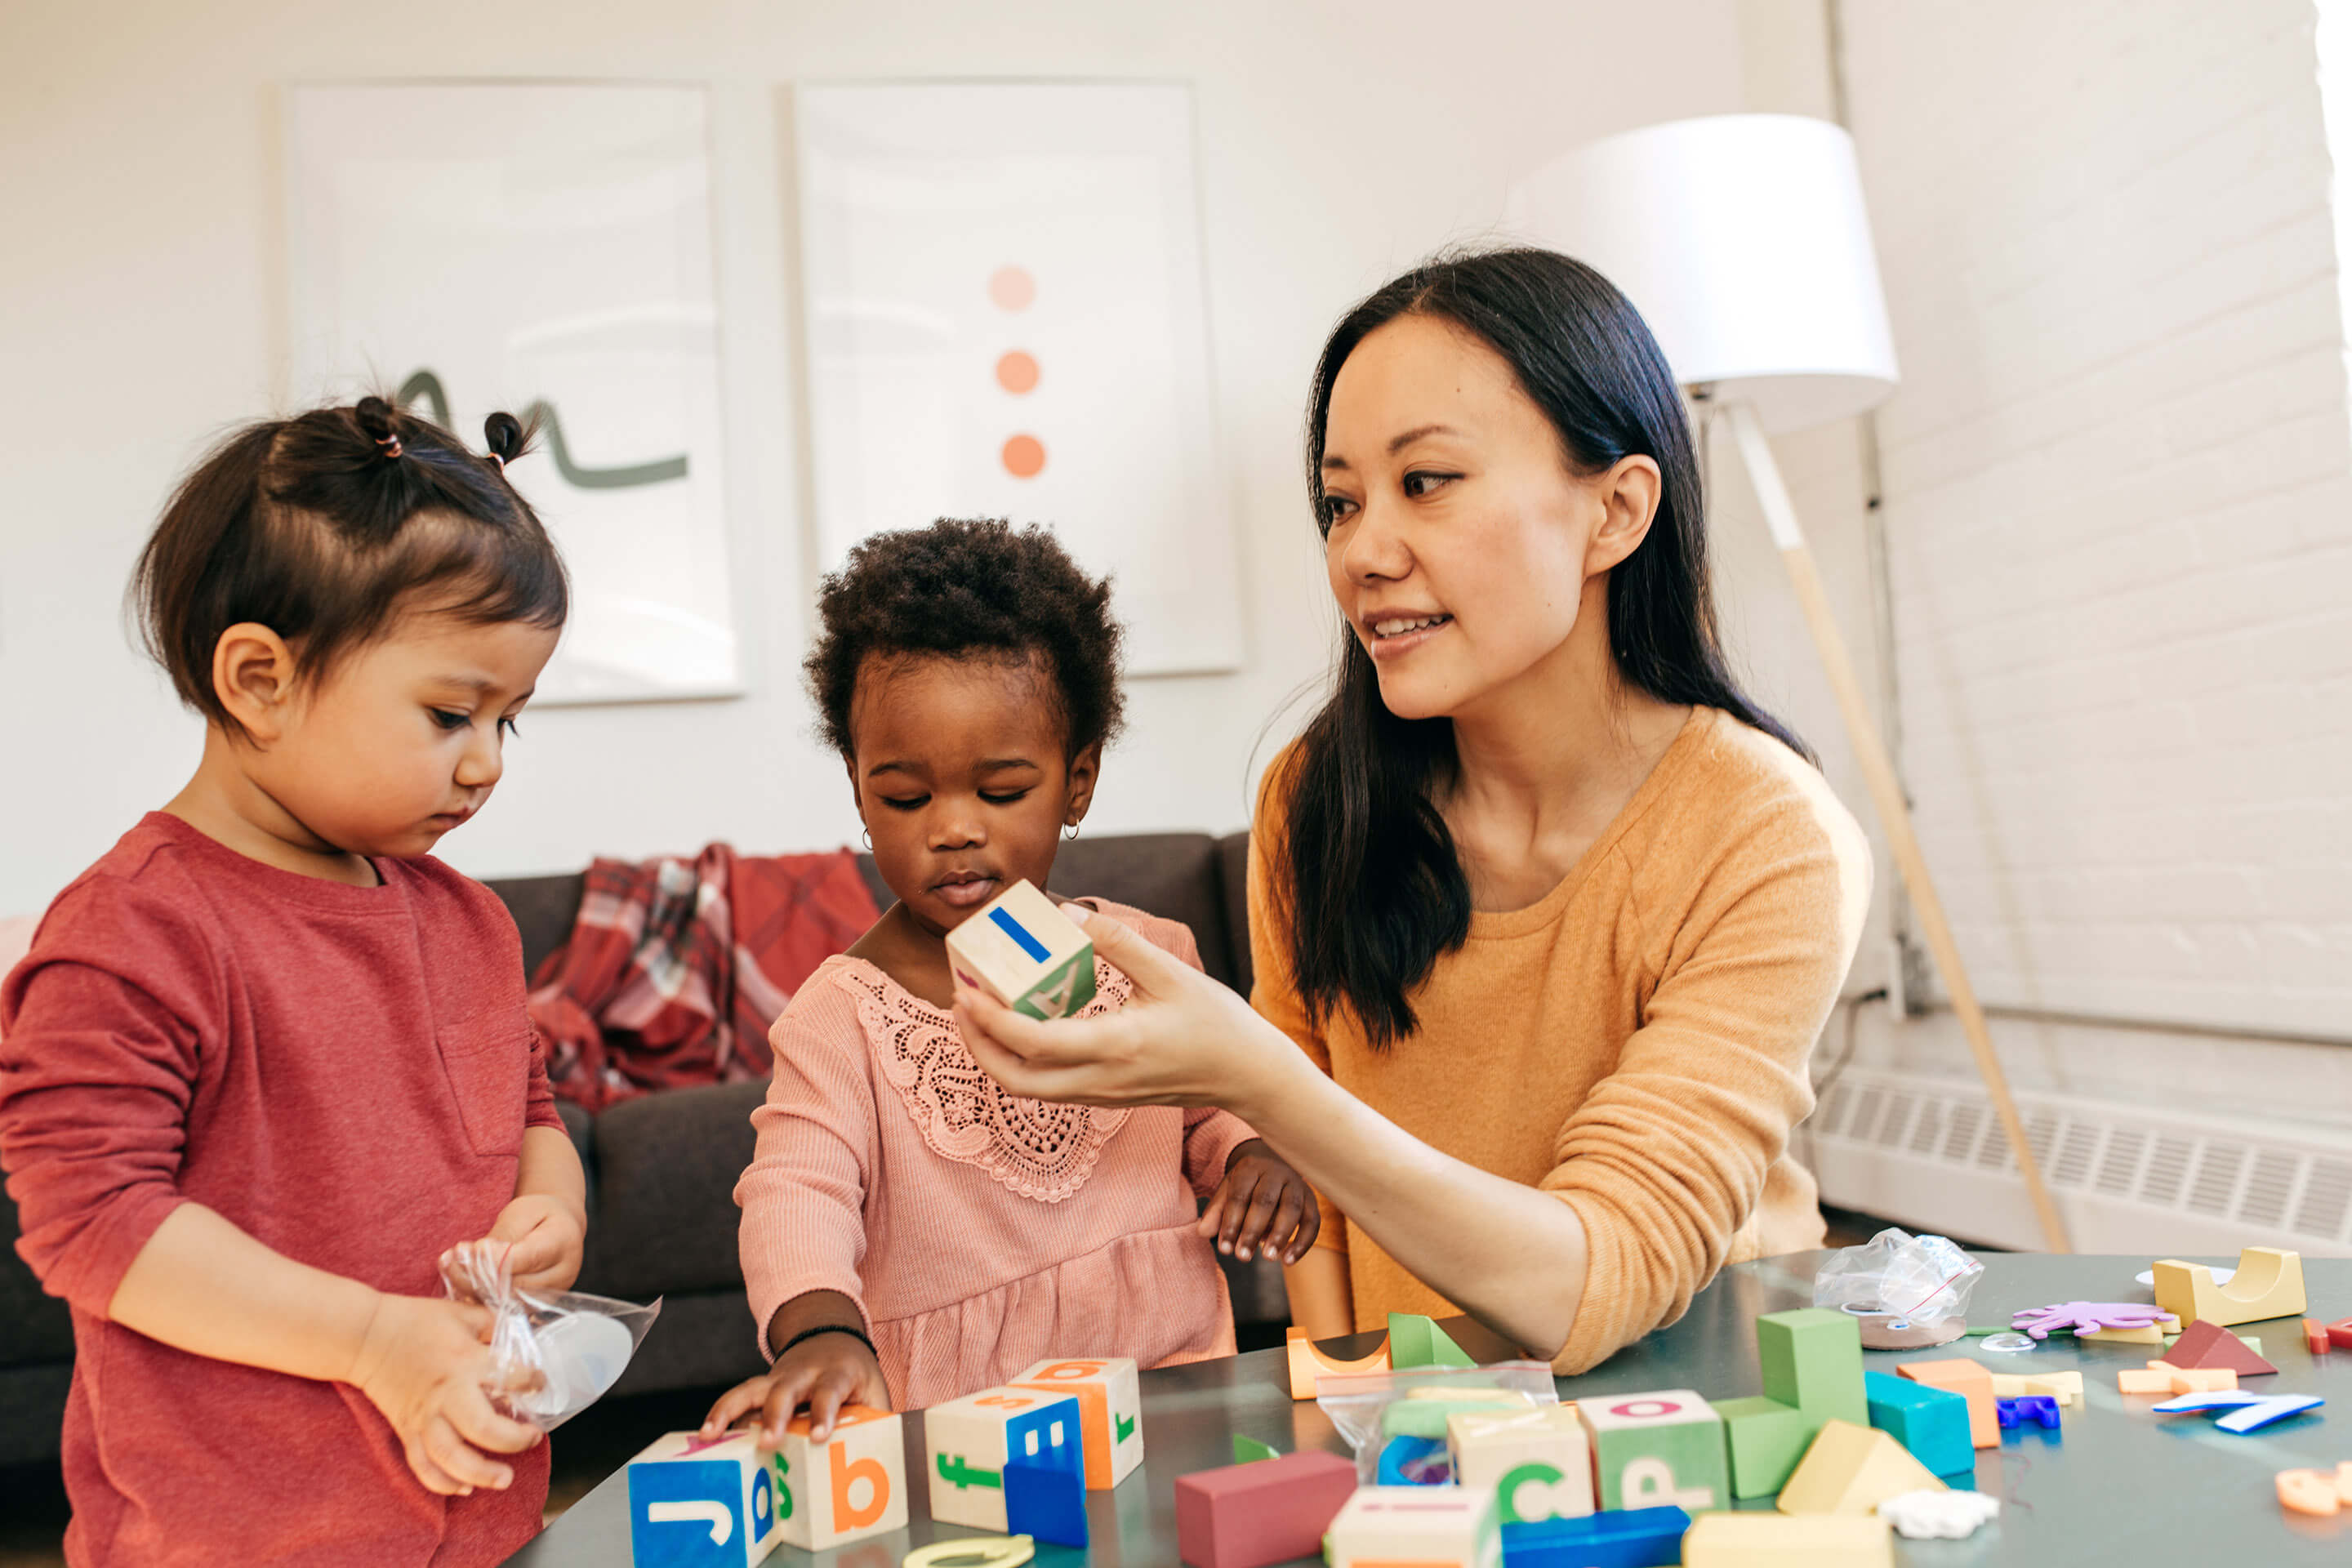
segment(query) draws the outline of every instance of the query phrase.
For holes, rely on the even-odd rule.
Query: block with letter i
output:
[[[635,1568],[746,1568],[760,1562],[781,1541],[782,1503],[769,1457],[757,1452],[754,1433],[740,1430],[707,1441],[695,1433],[671,1433],[658,1439],[629,1462],[627,1471],[633,1559]]]
[[[1127,1358],[1085,1358],[1042,1361],[1010,1381],[1010,1386],[1066,1395],[1078,1400],[1084,1447],[1084,1473],[1087,1489],[1105,1490],[1114,1488],[1139,1466],[1143,1457],[1139,1376],[1136,1361]]]
[[[1600,1507],[1604,1510],[1632,1510],[1672,1506],[1694,1512],[1727,1505],[1731,1498],[1723,1422],[1707,1401],[1691,1390],[1580,1398],[1575,1405],[1591,1444]]]
[[[949,932],[944,942],[957,979],[988,994],[1012,1009],[1041,1020],[1075,1016],[1096,994],[1094,953],[1089,938],[1045,895],[1025,880],[1017,881]]]
[[[1586,1516],[1594,1510],[1590,1439],[1574,1407],[1555,1405],[1527,1411],[1453,1415],[1446,1423],[1452,1473],[1458,1487],[1496,1489],[1499,1521],[1506,1525]]]
[[[826,1442],[812,1442],[810,1416],[801,1414],[786,1424],[782,1444],[772,1459],[782,1541],[815,1552],[904,1527],[908,1518],[908,1487],[904,1470],[902,1420],[898,1415],[854,1404],[842,1406]]]
[[[997,1386],[935,1406],[924,1413],[929,1510],[932,1520],[1004,1532],[1008,1528],[1004,1470],[1015,1459],[1063,1463],[1074,1473],[1083,1473],[1080,1405],[1074,1398],[1027,1389]]]
[[[1357,1489],[1333,1520],[1325,1537],[1325,1556],[1328,1568],[1500,1568],[1502,1549],[1496,1495],[1484,1489],[1446,1487],[1368,1487]]]

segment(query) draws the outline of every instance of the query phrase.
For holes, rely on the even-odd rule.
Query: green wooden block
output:
[[[1472,1368],[1476,1363],[1426,1315],[1389,1313],[1391,1366],[1397,1371],[1431,1366]]]
[[[1384,1437],[1407,1436],[1428,1438],[1445,1438],[1448,1434],[1447,1423],[1454,1415],[1478,1412],[1507,1413],[1531,1408],[1525,1397],[1514,1394],[1458,1399],[1396,1399],[1383,1408],[1382,1431]]]
[[[1234,1434],[1232,1439],[1233,1460],[1236,1465],[1276,1458],[1280,1452],[1271,1445],[1240,1434]]]
[[[1692,1513],[1726,1505],[1732,1497],[1723,1421],[1704,1397],[1688,1389],[1597,1397],[1576,1402],[1593,1450],[1600,1509],[1606,1510],[1680,1507]]]
[[[1851,1314],[1829,1309],[1808,1309],[1762,1315],[1757,1321],[1758,1345],[1765,1397],[1802,1411],[1819,1426],[1835,1418],[1864,1427],[1869,1422],[1858,1323]]]
[[[1742,1500],[1778,1493],[1803,1457],[1822,1425],[1801,1411],[1759,1395],[1711,1403],[1724,1425],[1732,1498]]]

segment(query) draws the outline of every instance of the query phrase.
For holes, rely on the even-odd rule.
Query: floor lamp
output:
[[[2070,1251],[2064,1226],[2036,1162],[1913,828],[1908,805],[1841,636],[1767,437],[1865,413],[1892,393],[1898,375],[1850,136],[1830,122],[1787,115],[1731,115],[1663,124],[1606,138],[1564,155],[1512,190],[1511,226],[1596,267],[1640,309],[1704,419],[1717,421],[1732,434],[1814,640],[1905,888],[2013,1152],[2050,1249]]]

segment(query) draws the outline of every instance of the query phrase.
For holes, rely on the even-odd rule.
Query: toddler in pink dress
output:
[[[1232,1313],[1213,1247],[1297,1260],[1315,1240],[1318,1208],[1304,1181],[1229,1112],[1170,1107],[1101,1109],[1033,1101],[1006,1093],[976,1065],[953,1023],[945,933],[1017,879],[1045,888],[1058,842],[1089,809],[1104,746],[1119,727],[1118,631],[1108,614],[1108,585],[1086,575],[1044,530],[945,521],[867,541],[824,586],[822,636],[806,666],[828,739],[842,752],[879,871],[898,900],[852,948],[809,976],[771,1033],[776,1068],[767,1101],[754,1114],[758,1150],[738,1187],[743,1271],[762,1347],[776,1365],[720,1398],[704,1428],[713,1435],[756,1409],[771,1441],[802,1405],[821,1442],[843,1403],[918,1409],[999,1382],[1051,1355],[1128,1356],[1149,1367],[1232,1353]],[[1087,902],[1198,967],[1189,929],[1121,905]],[[1129,982],[1098,961],[1093,1014],[1122,1005]]]

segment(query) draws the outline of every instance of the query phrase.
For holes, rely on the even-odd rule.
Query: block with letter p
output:
[[[1014,1459],[1048,1462],[1083,1473],[1080,1405],[1075,1398],[1034,1388],[991,1388],[929,1408],[924,1415],[929,1510],[932,1520],[1004,1532],[1008,1525],[1003,1471]]]
[[[900,1416],[855,1404],[841,1407],[829,1439],[820,1445],[810,1440],[811,1420],[804,1413],[787,1423],[782,1445],[772,1458],[783,1542],[810,1550],[822,1550],[906,1525],[908,1514]]]
[[[1143,1456],[1138,1363],[1130,1358],[1067,1358],[1039,1362],[1009,1382],[1011,1386],[1070,1396],[1078,1401],[1084,1445],[1084,1476],[1088,1490],[1106,1490],[1117,1487],[1140,1462]]]
[[[1075,1016],[1096,993],[1094,953],[1089,938],[1048,899],[1025,879],[1017,881],[949,932],[944,942],[955,976],[1017,1011],[1040,1020]]]
[[[1631,1510],[1672,1506],[1696,1512],[1726,1505],[1731,1498],[1723,1421],[1707,1401],[1691,1390],[1580,1398],[1576,1406],[1591,1445],[1601,1509]]]
[[[633,1558],[636,1568],[745,1568],[763,1559],[782,1538],[782,1500],[768,1457],[757,1452],[754,1434],[742,1430],[705,1442],[696,1432],[672,1433],[659,1438],[629,1462],[627,1471]]]

